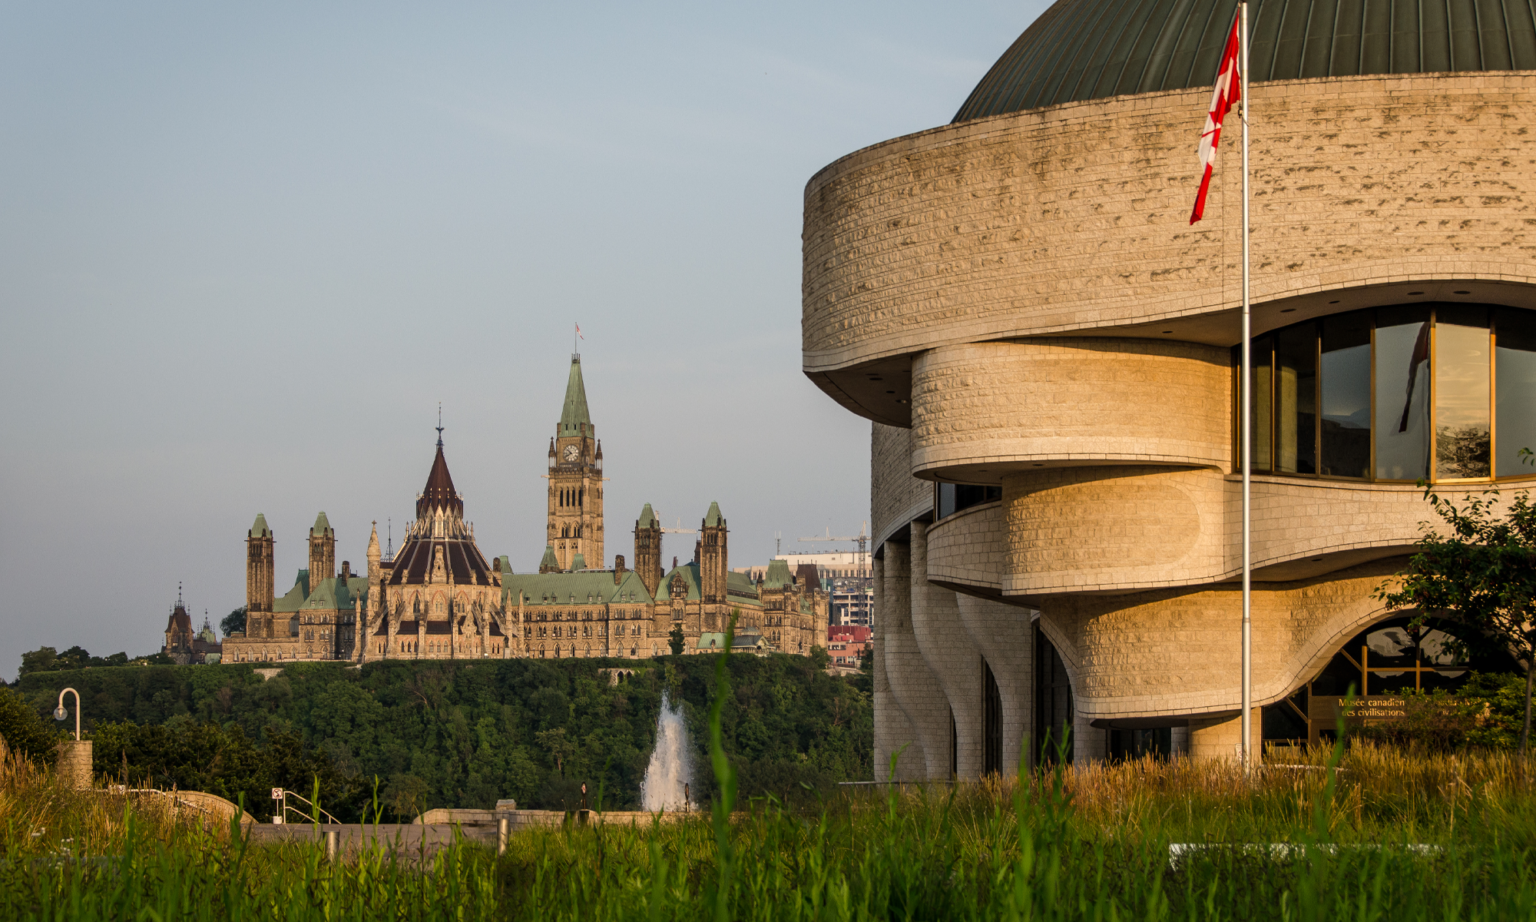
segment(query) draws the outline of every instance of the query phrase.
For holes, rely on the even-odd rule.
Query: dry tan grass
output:
[[[177,810],[168,798],[132,796],[107,789],[76,790],[68,786],[51,770],[9,753],[0,755],[0,848],[6,855],[47,854],[99,855],[116,853],[122,849],[130,822],[150,837],[163,842],[201,822],[196,816]],[[229,830],[209,827],[206,834],[227,839]]]

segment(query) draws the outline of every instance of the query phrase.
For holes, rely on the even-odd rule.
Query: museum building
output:
[[[987,72],[950,124],[860,149],[821,169],[804,190],[802,369],[831,399],[871,422],[876,604],[875,765],[899,751],[898,778],[973,777],[1040,757],[1070,729],[1072,758],[1091,759],[1154,751],[1229,758],[1239,749],[1241,513],[1237,431],[1241,328],[1240,165],[1234,112],[1201,223],[1188,221],[1200,175],[1196,147],[1237,0],[1060,0],[1037,19]],[[1430,512],[1418,479],[1451,498],[1532,484],[1522,448],[1536,448],[1536,50],[1532,6],[1512,0],[1264,0],[1250,4],[1254,467],[1252,493],[1254,734],[1269,742],[1317,739],[1331,726],[1336,695],[1456,686],[1476,664],[1454,662],[1439,631],[1409,631],[1410,612],[1384,610],[1372,593],[1401,569]]]

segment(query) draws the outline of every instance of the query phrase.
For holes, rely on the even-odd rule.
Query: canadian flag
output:
[[[1224,117],[1241,99],[1242,87],[1239,71],[1240,50],[1239,21],[1235,18],[1225,47],[1214,88],[1210,107],[1198,147],[1198,155],[1203,167],[1203,175],[1190,221],[1191,225],[1201,220],[1217,154]]]

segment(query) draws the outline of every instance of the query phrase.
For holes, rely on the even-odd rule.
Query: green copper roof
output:
[[[1080,100],[1199,87],[1210,90],[1238,4],[1236,0],[1059,0],[1036,19],[987,72],[953,119],[957,122]],[[1536,7],[1525,0],[1254,0],[1250,4],[1250,80],[1261,81],[1348,76],[1536,69]],[[1203,111],[1192,116],[1195,126],[1203,119]]]
[[[508,605],[516,606],[520,592],[527,606],[554,605],[587,604],[648,604],[653,600],[635,571],[625,571],[616,583],[613,571],[588,571],[581,573],[554,573],[513,575],[503,581],[503,598]]]
[[[311,535],[323,535],[332,530],[325,512],[321,511],[318,515],[314,525],[311,530]]]
[[[538,568],[542,571],[559,571],[560,568],[551,545],[546,545],[545,551]]]
[[[585,435],[591,435],[593,430],[589,414],[579,356],[573,356],[570,369],[566,393],[559,425],[559,435],[562,437],[583,435],[582,423],[585,425]]]
[[[675,567],[665,574],[657,589],[657,598],[663,600],[671,599],[671,587],[674,577],[679,576],[683,579],[686,589],[685,599],[697,602],[701,597],[698,564],[691,562]]]
[[[723,524],[723,518],[717,502],[712,502],[704,520],[705,527],[715,527]]]
[[[732,571],[727,573],[727,596],[743,596],[755,601],[760,597],[756,585],[747,574]]]
[[[258,513],[254,523],[248,534],[249,537],[257,538],[266,537],[271,537],[271,533],[263,514]]]
[[[273,602],[273,612],[296,612],[302,607],[310,592],[310,574],[307,568],[298,571],[294,586],[284,595]]]
[[[578,552],[573,557],[570,569],[574,572],[586,570],[586,563],[584,559],[584,555]]]
[[[782,589],[791,586],[794,580],[786,560],[779,559],[770,560],[764,579],[764,589]]]
[[[637,523],[637,527],[644,528],[649,528],[657,525],[657,520],[649,503],[645,503]]]
[[[322,580],[304,602],[302,607],[308,609],[335,610],[351,610],[354,606],[354,600],[359,598],[366,599],[368,584],[366,577],[353,577],[345,581],[338,577]]]
[[[686,588],[686,600],[696,601],[701,598],[700,568],[697,563],[691,562],[674,568],[665,574],[656,591],[658,600],[666,601],[671,598],[671,586],[674,576],[681,576]],[[727,603],[741,603],[760,608],[758,592],[755,584],[747,574],[732,572],[727,572]]]
[[[497,566],[498,570],[503,577],[511,575],[513,572],[510,563],[509,556],[504,555],[497,557]]]

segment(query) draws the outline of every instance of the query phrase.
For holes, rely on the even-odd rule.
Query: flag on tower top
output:
[[[1198,155],[1203,167],[1203,174],[1190,221],[1191,225],[1201,220],[1220,140],[1224,117],[1241,98],[1242,86],[1239,71],[1240,41],[1238,19],[1234,18],[1217,75],[1210,107],[1198,147]]]
[[[579,322],[575,326],[575,330],[578,337],[584,340],[584,336],[581,332],[579,325]]]

